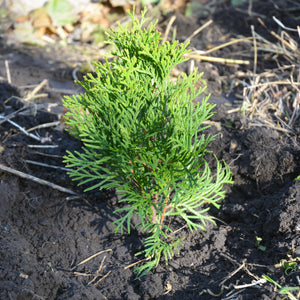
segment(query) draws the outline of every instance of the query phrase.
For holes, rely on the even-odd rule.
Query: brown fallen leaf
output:
[[[39,28],[44,27],[42,28],[50,27],[52,24],[50,16],[49,16],[45,7],[41,7],[34,10],[29,14],[30,19],[34,28]]]

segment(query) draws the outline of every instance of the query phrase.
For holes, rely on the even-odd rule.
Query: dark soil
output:
[[[33,165],[30,160],[54,166],[64,167],[62,160],[66,150],[80,150],[81,144],[64,131],[63,126],[36,129],[33,133],[45,139],[41,143],[25,135],[11,123],[0,121],[0,164],[51,182],[79,193],[78,197],[4,171],[0,171],[0,299],[184,299],[215,299],[219,293],[219,299],[281,299],[273,284],[265,283],[239,289],[235,287],[254,282],[266,274],[283,286],[297,286],[300,260],[300,181],[293,181],[300,173],[300,134],[286,135],[266,127],[252,126],[248,119],[238,114],[227,114],[227,104],[233,104],[219,93],[215,93],[211,99],[219,99],[213,121],[219,126],[213,126],[205,133],[216,134],[216,140],[209,146],[216,156],[230,164],[234,179],[234,185],[226,187],[228,192],[220,210],[213,209],[209,212],[216,218],[218,226],[208,225],[207,230],[190,233],[185,227],[177,234],[184,238],[184,244],[167,267],[162,261],[154,273],[149,273],[140,279],[135,279],[133,268],[125,268],[140,259],[134,255],[142,249],[143,234],[133,229],[130,235],[115,234],[113,222],[119,217],[113,211],[118,208],[118,196],[112,191],[83,193],[68,177],[65,170]],[[5,77],[4,60],[9,58],[14,87],[4,82],[0,83],[0,114],[5,116],[21,108],[23,104],[10,96],[25,96],[26,89],[21,86],[40,83],[45,77],[51,83],[44,90],[49,96],[44,102],[59,102],[65,91],[51,88],[51,84],[64,82],[70,92],[77,92],[73,85],[70,68],[62,58],[57,59],[55,51],[47,53],[40,49],[33,53],[32,48],[12,49],[0,44],[0,76]],[[58,112],[48,112],[45,107],[36,111],[19,113],[12,121],[27,129],[42,124],[60,120]],[[205,70],[208,81],[222,92],[223,84],[210,76],[212,67],[229,78],[233,68],[214,66],[202,62],[199,67]],[[283,268],[275,267],[282,259],[298,261],[297,269],[286,275]],[[228,29],[220,20],[219,30],[229,32],[235,21],[226,10]],[[203,36],[199,36],[194,43],[200,44]],[[214,158],[207,157],[213,167]],[[87,258],[91,259],[78,265]]]

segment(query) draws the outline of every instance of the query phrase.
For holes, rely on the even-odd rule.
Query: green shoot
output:
[[[256,239],[255,243],[257,248],[262,251],[266,251],[266,247],[262,245],[261,246],[262,238],[256,236],[256,238],[254,239]]]
[[[296,181],[300,180],[300,175],[298,176],[293,180]]]
[[[299,287],[283,287],[275,281],[268,276],[266,275],[261,276],[266,280],[273,284],[278,288],[279,288],[279,294],[286,295],[292,300],[297,300],[297,298],[290,292],[293,291],[299,291]]]
[[[280,267],[281,265],[284,269],[285,275],[287,275],[287,276],[292,274],[293,273],[297,272],[298,268],[298,263],[295,261],[288,261],[284,259],[283,258],[280,262]]]

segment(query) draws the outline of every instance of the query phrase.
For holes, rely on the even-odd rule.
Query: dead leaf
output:
[[[41,7],[32,11],[29,16],[32,23],[33,27],[37,28],[44,27],[50,27],[52,23],[51,20],[50,16],[49,16],[45,7]]]
[[[109,13],[110,12],[110,8],[99,3],[90,3],[90,4],[86,6],[84,10],[80,13],[81,17],[81,19],[80,17],[81,22],[90,21],[88,22],[95,23],[101,25],[106,28],[108,28],[110,24],[106,17]]]
[[[66,24],[64,27],[65,31],[69,33],[73,32],[75,28],[72,24]]]
[[[38,38],[34,31],[34,29],[30,21],[28,21],[21,23],[17,23],[15,24],[13,32],[14,32],[14,37],[18,42],[23,43],[38,45],[45,45],[45,42]]]
[[[24,22],[29,20],[29,16],[20,16],[15,18],[14,17],[14,21],[20,23]]]
[[[129,2],[128,0],[111,0],[109,1],[112,7],[122,7],[126,6]]]

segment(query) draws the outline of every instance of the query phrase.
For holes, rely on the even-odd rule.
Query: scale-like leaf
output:
[[[115,209],[120,218],[115,221],[117,231],[123,232],[123,226],[130,232],[132,215],[137,214],[140,220],[138,227],[148,233],[142,252],[148,260],[135,271],[140,276],[155,268],[162,258],[167,262],[172,258],[182,240],[175,237],[173,233],[173,224],[166,226],[165,218],[179,218],[186,222],[191,231],[198,229],[205,230],[207,222],[215,222],[208,214],[210,204],[219,208],[219,201],[225,197],[224,184],[232,183],[229,167],[218,162],[216,171],[212,173],[204,157],[208,152],[207,147],[214,137],[202,134],[207,127],[202,123],[212,116],[213,104],[209,103],[207,97],[194,106],[193,101],[204,91],[196,88],[197,82],[201,79],[201,75],[195,73],[179,76],[175,85],[169,77],[173,67],[186,60],[184,56],[188,51],[187,44],[163,42],[160,34],[155,28],[154,24],[150,24],[148,29],[144,29],[145,11],[140,21],[132,15],[132,28],[119,26],[119,30],[111,30],[108,35],[109,41],[115,48],[113,52],[116,58],[103,64],[99,62],[95,64],[96,68],[95,75],[88,74],[81,84],[86,92],[76,97],[65,97],[64,104],[69,110],[66,120],[72,134],[83,142],[83,152],[67,153],[64,160],[71,170],[70,175],[74,180],[79,180],[81,185],[89,185],[86,190],[114,188],[122,198],[118,202],[124,206]]]

